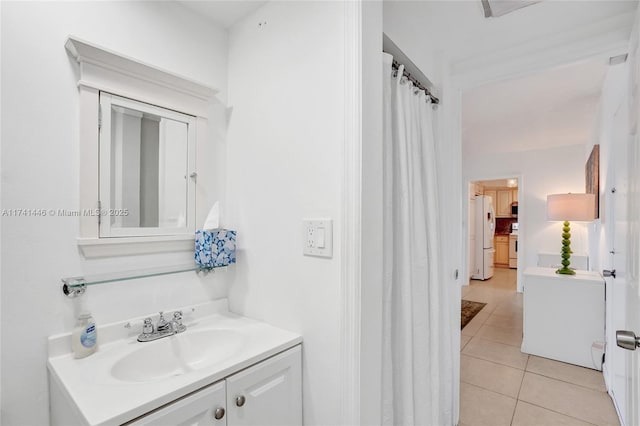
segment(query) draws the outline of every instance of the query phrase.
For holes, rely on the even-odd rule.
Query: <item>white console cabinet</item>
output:
[[[594,369],[601,370],[601,354],[596,350],[592,352],[592,344],[605,342],[605,281],[598,272],[586,271],[576,271],[576,275],[561,275],[555,273],[555,268],[532,267],[524,271],[523,341],[522,352]]]
[[[301,350],[299,345],[295,347],[195,392],[128,423],[127,426],[224,426],[296,426],[302,424],[301,375]]]

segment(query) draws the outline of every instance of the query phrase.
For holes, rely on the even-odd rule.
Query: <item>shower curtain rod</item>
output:
[[[405,77],[414,84],[414,86],[421,90],[423,90],[426,94],[431,100],[432,104],[437,105],[441,101],[436,96],[432,94],[428,88],[424,86],[421,82],[410,74],[405,68],[403,71],[403,76]],[[393,59],[392,66],[393,70],[398,70],[401,64],[395,59]]]

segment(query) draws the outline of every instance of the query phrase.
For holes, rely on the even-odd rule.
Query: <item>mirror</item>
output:
[[[190,170],[190,158],[193,154],[193,117],[160,107],[102,92],[100,98],[102,122],[100,128],[100,204],[101,210],[100,237],[111,237],[157,235],[170,235],[194,232],[193,219],[195,173]]]

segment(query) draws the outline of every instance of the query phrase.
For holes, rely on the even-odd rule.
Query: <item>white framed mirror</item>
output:
[[[216,184],[210,156],[195,154],[209,152],[210,137],[208,121],[216,89],[77,38],[69,37],[64,46],[78,64],[79,142],[79,212],[100,212],[100,214],[79,214],[78,248],[86,258],[90,258],[171,252],[194,251],[195,224],[204,222]],[[129,133],[140,135],[130,141]]]
[[[99,180],[100,215],[100,238],[192,234],[195,230],[195,117],[164,108],[100,91]]]

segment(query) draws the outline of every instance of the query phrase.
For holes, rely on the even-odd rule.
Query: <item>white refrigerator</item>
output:
[[[495,223],[495,215],[493,201],[490,196],[480,195],[475,198],[476,251],[475,255],[476,265],[474,272],[471,277],[473,279],[485,280],[491,278],[494,274],[494,262],[495,250],[494,245]]]

